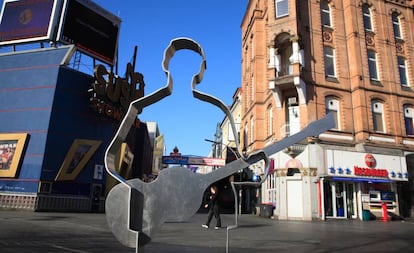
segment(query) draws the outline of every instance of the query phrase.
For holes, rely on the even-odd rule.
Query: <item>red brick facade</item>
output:
[[[413,13],[414,1],[358,0],[313,0],[309,1],[277,0],[250,0],[241,25],[242,33],[242,102],[241,145],[249,152],[262,148],[268,143],[278,140],[303,128],[311,122],[326,115],[327,109],[337,112],[338,127],[319,137],[319,141],[353,146],[360,144],[393,148],[408,151],[414,151],[414,132],[410,128],[414,119],[414,17]]]

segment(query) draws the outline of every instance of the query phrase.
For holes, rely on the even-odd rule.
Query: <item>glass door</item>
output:
[[[328,217],[333,217],[333,210],[332,193],[332,189],[331,182],[327,181],[325,181],[323,186],[324,188],[324,206],[325,216]]]
[[[336,208],[336,217],[342,217],[340,218],[346,217],[345,212],[345,200],[344,183],[342,182],[333,182],[334,192],[335,192]]]
[[[348,210],[347,203],[348,197],[346,185],[344,182],[330,181],[326,181],[324,184],[324,198],[325,216],[328,218],[344,218],[348,217]],[[354,212],[355,208],[353,206],[351,211]],[[353,194],[349,194],[353,197],[351,198],[354,199]]]
[[[350,218],[356,219],[357,217],[357,211],[356,213],[357,208],[355,187],[355,183],[346,183],[346,195],[347,213],[347,217]]]

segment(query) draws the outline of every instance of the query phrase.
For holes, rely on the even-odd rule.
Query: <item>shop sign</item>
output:
[[[142,74],[134,71],[132,66],[129,62],[126,67],[126,73],[124,78],[120,77],[109,71],[101,64],[96,66],[94,72],[94,82],[92,83],[91,96],[90,100],[91,102],[90,106],[98,113],[103,114],[116,120],[120,121],[127,111],[131,102],[144,96],[144,87],[145,85]],[[137,114],[141,113],[143,109],[139,109]]]
[[[364,168],[356,166],[354,166],[354,174],[357,176],[364,176],[377,177],[381,177],[388,178],[388,171],[385,169],[384,169]]]
[[[214,166],[224,166],[225,164],[225,160],[220,158],[201,157],[190,157],[189,160],[189,164],[195,165]]]
[[[366,165],[370,168],[372,168],[376,167],[376,161],[375,157],[371,154],[366,154],[365,157],[365,161]]]
[[[330,159],[327,161],[332,165],[327,168],[327,173],[332,176],[337,176],[354,178],[358,178],[364,180],[368,180],[377,178],[382,180],[385,179],[395,179],[404,180],[408,178],[408,173],[406,172],[406,168],[402,167],[400,162],[403,158],[396,156],[378,154],[377,156],[370,153],[365,153],[331,150],[327,154]]]
[[[162,159],[162,163],[165,164],[172,164],[191,165],[195,165],[214,166],[224,166],[225,164],[225,159],[218,158],[204,157],[195,157],[181,156],[172,155],[168,156],[163,156]]]
[[[177,164],[184,165],[189,164],[189,158],[184,156],[162,156],[162,163],[165,164]]]

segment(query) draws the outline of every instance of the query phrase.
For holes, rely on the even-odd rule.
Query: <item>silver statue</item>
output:
[[[260,184],[266,179],[269,169],[269,160],[268,156],[276,153],[310,136],[316,136],[334,126],[334,121],[331,114],[322,119],[314,122],[298,133],[284,139],[246,157],[239,153],[239,147],[238,138],[236,137],[236,148],[237,160],[207,174],[199,174],[192,172],[187,168],[178,166],[162,170],[153,182],[146,183],[139,179],[126,180],[117,173],[115,163],[117,154],[140,110],[172,94],[173,82],[172,76],[168,69],[169,63],[177,50],[191,50],[200,55],[202,59],[199,72],[192,77],[192,93],[195,98],[212,104],[220,108],[229,119],[233,133],[237,133],[233,118],[227,106],[220,100],[210,95],[198,91],[196,87],[202,80],[206,65],[205,55],[200,45],[192,39],[186,38],[178,38],[171,41],[165,51],[162,65],[167,78],[167,84],[153,93],[131,102],[128,110],[114,138],[107,149],[105,157],[105,164],[108,174],[121,182],[113,187],[106,198],[106,215],[108,223],[114,235],[123,245],[137,249],[149,242],[156,231],[167,221],[185,221],[192,217],[200,207],[205,190],[213,183],[230,175],[259,161],[263,161],[265,165],[265,174]],[[231,227],[237,227],[237,215],[236,218],[236,226]]]

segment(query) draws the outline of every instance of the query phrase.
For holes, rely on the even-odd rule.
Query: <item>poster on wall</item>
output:
[[[66,156],[56,177],[55,180],[58,181],[75,180],[76,178],[96,151],[100,145],[102,141],[81,139],[75,139],[72,144]]]
[[[27,133],[21,133],[17,134],[0,134],[0,177],[15,177],[20,163],[26,142],[28,135]]]
[[[102,180],[103,178],[104,171],[104,167],[105,166],[101,165],[96,164],[94,170],[94,174],[93,179],[98,180]]]

